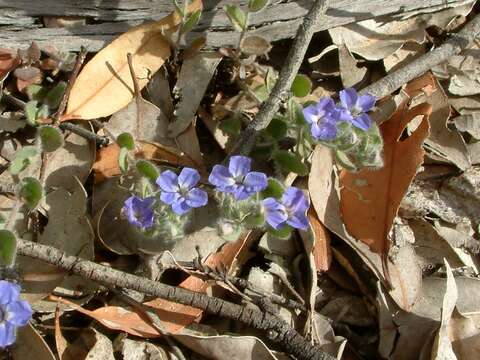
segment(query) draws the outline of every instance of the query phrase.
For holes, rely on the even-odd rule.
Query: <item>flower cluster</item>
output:
[[[259,195],[268,187],[267,175],[261,172],[251,171],[251,159],[244,156],[231,156],[228,166],[218,165],[214,166],[208,178],[209,183],[213,185],[217,200],[221,209],[223,218],[237,225],[261,226],[265,222],[277,231],[286,225],[300,229],[305,229],[309,226],[306,214],[309,204],[307,199],[302,191],[293,187],[287,189],[280,200],[270,197],[262,200]],[[159,196],[154,195],[143,198],[134,195],[125,200],[122,211],[127,220],[134,226],[144,231],[157,227],[173,226],[175,219],[182,219],[182,215],[186,214],[193,208],[198,208],[206,205],[208,201],[208,194],[197,186],[200,180],[200,175],[197,170],[187,167],[182,169],[178,175],[170,170],[163,171],[156,180]],[[167,216],[170,221],[163,221]]]
[[[19,299],[20,293],[20,287],[14,283],[0,279],[0,348],[3,348],[14,343],[16,338],[16,329],[17,327],[26,325],[31,318],[32,314],[32,310],[28,302]]]
[[[355,89],[351,88],[347,88],[339,92],[340,102],[337,106],[330,97],[321,98],[319,102],[308,106],[303,110],[303,114],[306,121],[310,126],[312,136],[315,140],[322,141],[331,141],[337,138],[338,126],[340,122],[348,122],[357,128],[366,131],[371,127],[372,122],[367,112],[373,109],[375,102],[375,97],[368,94],[364,95],[358,95]]]

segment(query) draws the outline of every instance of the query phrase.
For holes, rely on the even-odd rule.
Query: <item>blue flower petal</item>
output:
[[[308,219],[305,213],[306,212],[300,213],[300,212],[292,215],[287,219],[286,223],[291,226],[298,229],[304,230],[308,229],[309,223]]]
[[[264,173],[260,172],[251,172],[246,175],[244,180],[243,182],[245,186],[248,190],[250,192],[256,192],[263,191],[268,186],[268,182],[267,177]]]
[[[369,129],[372,123],[372,121],[369,115],[368,115],[364,113],[352,119],[351,123],[356,127],[366,131],[367,130]]]
[[[243,200],[249,197],[253,192],[249,191],[244,185],[236,185],[234,191],[233,190],[233,195],[236,200]]]
[[[312,104],[303,109],[303,114],[305,119],[307,123],[311,124],[313,123],[317,123],[317,122],[319,118],[317,110],[317,106],[314,104]]]
[[[206,205],[208,201],[208,196],[206,192],[202,190],[197,188],[194,188],[190,190],[186,196],[186,204],[191,207],[196,208],[201,207]]]
[[[275,199],[270,197],[263,200],[262,204],[264,208],[267,223],[271,226],[276,230],[278,230],[283,227],[288,218],[288,216],[285,207],[281,204]]]
[[[153,211],[151,207],[155,199],[152,197],[148,197],[143,199],[139,197],[135,196],[131,196],[125,200],[124,205],[122,209],[123,214],[127,216],[127,220],[133,225],[140,228],[148,228],[152,226],[154,221],[154,215]]]
[[[0,323],[0,348],[3,348],[13,344],[15,341],[16,336],[15,331],[16,327],[14,325],[4,321]]]
[[[229,166],[228,168],[230,173],[233,178],[242,178],[250,171],[251,165],[251,160],[249,157],[243,156],[232,156],[229,161]]]
[[[342,106],[346,109],[352,109],[357,103],[358,96],[357,91],[353,88],[348,88],[339,92],[339,95]]]
[[[200,176],[199,172],[195,169],[187,167],[184,167],[178,177],[178,184],[181,189],[190,189],[194,187],[199,181],[200,180]]]
[[[329,141],[335,139],[337,134],[337,128],[335,124],[335,123],[330,122],[326,121],[319,124],[312,124],[311,128],[311,132],[312,136],[315,140],[325,141]]]
[[[26,325],[31,318],[32,314],[32,309],[27,301],[16,301],[9,304],[5,307],[6,316],[6,320],[10,323],[18,326],[22,326]]]
[[[236,184],[235,183],[235,181],[226,167],[221,165],[215,165],[212,170],[210,174],[208,179],[211,184],[216,186],[221,188],[216,190],[224,191],[220,189]]]
[[[178,186],[178,177],[173,171],[167,170],[162,172],[156,181],[157,185],[164,191],[170,192],[174,192],[178,191],[179,187]]]
[[[180,198],[180,199],[172,204],[172,209],[174,213],[178,215],[182,215],[189,211],[191,208],[186,202],[184,198]]]
[[[317,109],[317,113],[322,117],[329,114],[334,110],[335,106],[335,104],[332,98],[328,97],[322,97],[319,101],[316,106]]]
[[[17,285],[13,283],[4,280],[0,280],[0,305],[5,305],[9,303],[18,299],[20,294],[20,287]]]
[[[376,101],[376,98],[373,96],[369,94],[365,94],[367,95],[362,95],[358,97],[357,104],[358,107],[362,109],[363,112],[367,112],[371,110],[374,106]]]
[[[309,202],[305,195],[303,191],[295,187],[289,187],[285,192],[282,197],[282,204],[287,208],[290,213],[305,212],[309,206]]]
[[[181,196],[179,193],[175,192],[161,192],[160,195],[160,200],[164,203],[168,205],[170,205],[177,201],[178,201]]]

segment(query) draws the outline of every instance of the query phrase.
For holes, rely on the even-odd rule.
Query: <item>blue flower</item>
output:
[[[154,201],[154,197],[150,197],[142,199],[142,198],[136,196],[132,196],[125,200],[123,210],[122,208],[122,213],[125,214],[130,224],[142,229],[146,229],[152,227],[154,222],[154,213],[152,207]]]
[[[337,132],[338,110],[330,97],[325,97],[320,99],[318,103],[310,105],[303,109],[303,114],[306,121],[310,126],[312,137],[317,140],[324,141],[329,141],[335,139]]]
[[[286,224],[298,229],[306,230],[309,224],[306,213],[309,207],[309,202],[303,191],[295,187],[289,187],[283,195],[280,202],[277,199],[270,197],[263,200],[263,206],[267,223],[276,230],[281,229]]]
[[[13,283],[4,280],[0,280],[0,347],[3,348],[14,343],[16,338],[16,329],[17,327],[26,325],[31,318],[32,314],[32,310],[28,302],[19,299],[20,291],[20,287]]]
[[[372,121],[370,117],[366,112],[370,111],[374,106],[376,101],[375,97],[369,94],[359,96],[356,90],[352,88],[348,88],[343,90],[339,93],[341,105],[341,108],[348,111],[347,113],[343,113],[345,119],[351,122],[356,127],[366,131],[370,128]]]
[[[187,212],[192,208],[197,208],[206,205],[208,201],[208,196],[206,192],[194,186],[200,181],[200,176],[197,170],[190,168],[184,167],[178,176],[173,172],[169,170],[162,172],[156,181],[160,188],[161,189],[160,200],[166,204],[171,206],[174,213],[178,215],[181,215]]]
[[[244,156],[233,156],[230,158],[228,168],[221,165],[215,165],[213,168],[209,177],[209,182],[216,186],[217,191],[228,193],[232,193],[236,200],[243,200],[255,193],[263,190],[268,186],[267,177],[264,173],[258,172],[250,172],[251,166],[251,159]]]

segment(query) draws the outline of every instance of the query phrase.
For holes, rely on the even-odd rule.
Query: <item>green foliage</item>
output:
[[[52,152],[63,146],[64,142],[63,135],[58,129],[51,126],[45,125],[47,126],[42,126],[38,128],[38,132],[41,142],[43,152]]]
[[[49,116],[50,112],[48,106],[44,104],[43,105],[39,103],[39,102],[35,100],[28,101],[25,107],[25,114],[28,125],[29,123],[32,127],[37,125],[37,119],[46,118]]]
[[[252,12],[258,12],[262,10],[268,5],[269,1],[270,0],[250,0],[248,4],[249,11]]]
[[[226,5],[224,8],[225,11],[235,29],[236,30],[241,32],[242,31],[246,29],[247,22],[247,18],[246,15],[238,6],[234,5]]]
[[[198,23],[201,16],[201,10],[197,10],[188,16],[186,20],[182,25],[180,31],[180,33],[184,34],[190,32]]]
[[[280,118],[274,118],[270,123],[265,130],[268,134],[276,140],[279,140],[285,137],[287,133],[288,127],[286,122]]]
[[[67,86],[66,82],[61,81],[53,88],[49,91],[48,92],[43,100],[43,103],[49,107],[51,109],[57,109],[59,106],[63,97],[66,87]]]
[[[299,175],[304,176],[308,174],[308,169],[299,156],[289,151],[285,150],[279,150],[275,152],[274,157],[275,162],[277,163],[284,172],[293,172]]]
[[[135,143],[133,137],[130,133],[124,132],[126,133],[122,133],[117,137],[117,141],[118,145],[122,148],[126,148],[128,150],[134,150],[135,146]]]
[[[11,231],[3,229],[4,230],[0,230],[0,259],[1,265],[6,266],[11,266],[15,263],[16,249],[17,244],[15,236]]]
[[[220,123],[219,128],[221,130],[228,135],[237,136],[240,134],[241,128],[241,121],[239,117],[237,116],[232,116],[225,119]]]
[[[283,184],[282,184],[277,180],[273,178],[269,178],[268,181],[268,185],[266,189],[262,191],[261,196],[261,197],[265,199],[265,198],[272,197],[280,200],[285,190]]]
[[[160,173],[156,166],[152,163],[149,161],[141,159],[136,162],[136,167],[138,172],[143,176],[147,178],[153,182],[159,177]]]
[[[128,169],[128,149],[125,147],[121,147],[120,149],[118,161],[119,161],[119,166],[122,173],[126,173]]]
[[[41,183],[36,179],[32,177],[24,177],[18,185],[18,194],[23,200],[30,209],[34,209],[37,205],[41,199],[43,195],[43,189]]]
[[[288,239],[290,237],[293,230],[293,228],[288,225],[286,225],[284,226],[278,230],[276,230],[270,227],[269,226],[267,232],[276,237],[284,239]]]
[[[292,84],[291,89],[292,93],[297,97],[301,98],[306,96],[309,95],[312,89],[312,83],[310,79],[305,75],[301,74],[298,74],[295,78]]]
[[[31,164],[33,158],[38,155],[37,149],[33,146],[25,146],[16,153],[14,158],[10,164],[9,170],[12,175],[17,175]]]

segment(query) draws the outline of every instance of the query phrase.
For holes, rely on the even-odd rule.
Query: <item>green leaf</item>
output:
[[[268,5],[269,1],[270,0],[250,0],[248,4],[249,11],[252,12],[256,12],[260,11],[266,7]]]
[[[136,162],[136,167],[138,171],[141,175],[146,177],[152,181],[153,182],[155,182],[157,178],[158,178],[160,174],[159,171],[155,165],[149,161],[141,159]]]
[[[38,154],[37,149],[33,146],[25,146],[16,153],[14,158],[10,164],[9,168],[11,175],[17,175],[27,167],[31,164],[31,159]]]
[[[57,85],[48,92],[43,102],[46,105],[51,109],[57,109],[62,99],[67,85],[66,82],[60,81]]]
[[[270,123],[265,130],[268,134],[274,138],[274,139],[279,140],[285,137],[286,134],[288,129],[286,122],[279,118],[274,118]]]
[[[292,93],[297,97],[301,98],[306,96],[309,95],[312,89],[312,83],[310,79],[305,75],[301,74],[298,74],[295,78],[292,84],[291,89]]]
[[[336,160],[341,166],[347,170],[352,171],[357,171],[358,169],[345,152],[338,150],[335,151]]]
[[[37,120],[38,105],[38,101],[34,100],[30,100],[32,101],[27,102],[24,110],[25,112],[26,119],[29,124],[33,126],[37,126],[36,118]]]
[[[180,33],[184,34],[190,32],[198,23],[201,16],[201,10],[198,10],[190,14],[185,23],[181,26]]]
[[[268,233],[269,233],[274,236],[280,238],[285,239],[289,238],[292,232],[293,228],[288,225],[284,225],[281,229],[277,230],[274,229],[270,227],[268,227]]]
[[[128,168],[128,149],[124,147],[121,147],[119,154],[119,160],[118,158],[119,164],[119,166],[122,172],[122,173],[126,173]]]
[[[0,261],[3,266],[11,266],[15,263],[16,249],[17,244],[15,236],[11,231],[5,230],[0,230]]]
[[[238,6],[234,5],[226,5],[224,8],[225,11],[235,29],[236,30],[241,32],[242,31],[246,29],[246,15]]]
[[[36,178],[30,177],[26,177],[21,180],[18,186],[19,189],[18,194],[24,201],[30,209],[34,209],[43,196],[43,189],[41,184]]]
[[[221,130],[225,133],[230,135],[237,136],[240,134],[241,128],[241,122],[240,118],[236,116],[232,116],[221,121],[219,128]]]
[[[48,92],[48,88],[46,88],[40,85],[36,84],[32,84],[27,87],[26,91],[27,95],[30,100],[41,101],[44,99]]]
[[[117,137],[117,141],[118,145],[122,148],[126,148],[128,150],[134,150],[135,146],[135,143],[133,137],[130,133],[126,133],[126,132],[121,134]]]
[[[283,184],[281,183],[277,180],[273,178],[269,178],[267,188],[261,192],[261,197],[264,199],[270,197],[276,198],[277,199],[281,199],[282,196],[285,190]]]
[[[293,153],[286,150],[277,150],[274,155],[274,159],[281,168],[286,172],[293,172],[298,174],[304,176],[308,174],[308,169],[306,165],[302,161],[300,157]]]
[[[41,126],[38,130],[39,135],[41,140],[42,148],[43,152],[52,152],[63,146],[64,140],[62,133],[56,128],[51,126],[45,125],[47,126]]]

